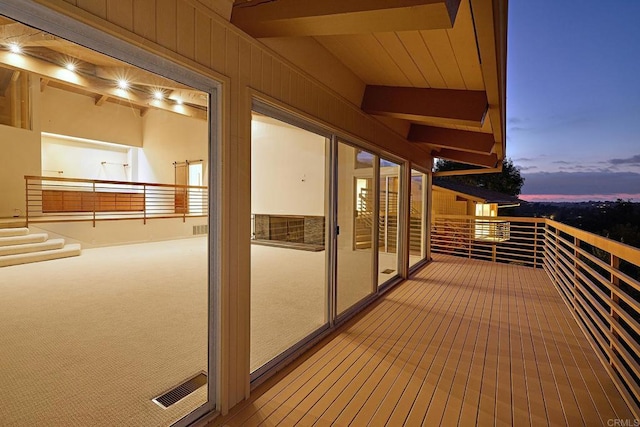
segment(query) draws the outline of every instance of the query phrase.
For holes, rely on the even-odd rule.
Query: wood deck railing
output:
[[[26,222],[53,222],[92,221],[95,228],[96,221],[132,219],[142,219],[145,225],[148,219],[164,218],[181,218],[206,216],[208,212],[208,191],[206,186],[194,186],[150,183],[35,176],[25,176],[26,208]]]
[[[514,263],[538,268],[542,268],[545,218],[476,217],[459,215],[435,215],[432,224],[431,244],[433,252],[485,260]]]
[[[544,268],[602,362],[625,398],[636,417],[640,418],[640,249],[544,218],[499,217],[495,218],[447,215],[435,215],[432,224],[432,252]],[[505,240],[497,233],[494,240],[483,238],[482,233],[478,233],[478,225],[489,221],[509,228],[509,238]]]

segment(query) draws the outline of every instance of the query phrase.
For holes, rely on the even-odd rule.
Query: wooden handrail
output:
[[[549,219],[545,219],[545,223],[582,241],[610,253],[635,265],[640,265],[640,249],[620,242],[615,241],[605,237],[589,232],[558,222]]]
[[[199,186],[175,184],[152,183],[146,182],[124,181],[100,180],[88,179],[74,178],[52,177],[37,176],[25,175],[24,177],[27,181],[31,180],[38,181],[50,181],[73,182],[92,184],[128,185],[139,186],[150,186],[170,188],[184,188],[203,189],[207,189],[207,186]]]

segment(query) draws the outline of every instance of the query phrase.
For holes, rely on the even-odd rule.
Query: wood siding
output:
[[[250,260],[250,113],[252,96],[260,96],[337,130],[343,135],[366,141],[383,150],[412,161],[427,171],[432,166],[429,155],[362,111],[330,88],[320,83],[232,25],[215,12],[228,10],[228,0],[213,1],[177,0],[35,0],[40,4],[157,54],[221,82],[222,130],[222,235],[221,333],[220,408],[222,413],[249,396],[250,386],[249,382]]]

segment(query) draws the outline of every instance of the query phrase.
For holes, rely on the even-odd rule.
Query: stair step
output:
[[[34,234],[22,235],[18,236],[0,237],[0,247],[5,246],[18,245],[43,242],[48,239],[48,235],[45,233],[36,233]]]
[[[0,220],[0,229],[26,227],[26,222],[24,219],[16,218],[3,218],[1,219]]]
[[[23,244],[7,246],[0,246],[0,256],[4,256],[24,253],[28,253],[51,250],[63,248],[65,244],[64,243],[64,239],[51,239],[44,242]]]
[[[1,228],[0,231],[0,237],[7,237],[20,236],[27,235],[29,231],[28,228],[24,227],[21,227],[17,228]]]
[[[69,257],[80,255],[81,251],[80,244],[70,244],[63,247],[64,248],[43,251],[10,255],[0,257],[0,267],[22,264],[43,261]]]

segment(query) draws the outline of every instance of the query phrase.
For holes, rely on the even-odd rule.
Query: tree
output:
[[[510,195],[515,196],[519,195],[525,179],[521,175],[519,169],[515,166],[510,158],[504,158],[503,163],[502,172],[498,173],[452,176],[442,177],[445,179],[469,185],[480,187]],[[446,160],[439,159],[435,166],[435,172],[474,169],[478,167]]]

